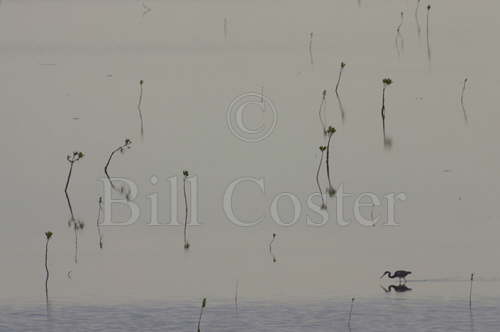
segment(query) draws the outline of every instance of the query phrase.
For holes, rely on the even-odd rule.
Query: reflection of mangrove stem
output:
[[[277,233],[273,233],[272,239],[269,244],[269,251],[272,257],[274,263],[276,262],[276,258],[272,251],[272,245],[277,235],[275,234]]]
[[[99,223],[102,210],[103,210],[102,205],[102,197],[99,197],[98,204],[98,214],[96,224],[98,233],[99,247],[101,249],[103,249],[103,239],[102,232],[100,227],[100,223]]]
[[[323,160],[324,152],[326,148],[326,146],[320,146],[321,155],[320,160],[317,171],[316,176],[316,180],[318,188],[321,198],[322,202],[321,209],[325,210],[327,208],[322,191],[319,179],[319,175],[321,168]]]
[[[320,122],[322,127],[323,134],[325,135],[327,134],[326,125],[324,117],[324,111],[326,107],[326,90],[323,90],[322,94],[322,98],[319,109],[318,113]]]
[[[309,50],[310,62],[312,66],[314,63],[313,55],[312,50],[313,34],[313,32],[310,33],[309,44]]]

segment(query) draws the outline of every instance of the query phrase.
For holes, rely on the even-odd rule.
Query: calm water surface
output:
[[[430,60],[427,53],[426,1],[422,1],[419,13],[420,35],[414,13],[417,1],[404,0],[152,1],[3,0],[0,5],[0,139],[1,143],[0,200],[0,331],[127,330],[194,331],[201,297],[209,298],[202,331],[346,331],[351,297],[355,297],[351,331],[497,331],[500,324],[499,210],[500,176],[498,95],[500,90],[498,1],[434,0],[429,18]],[[354,195],[343,202],[345,218],[354,220],[354,199],[362,193],[371,192],[381,199],[382,206],[362,209],[363,216],[381,217],[375,226],[363,226],[353,220],[346,226],[339,226],[337,198],[328,198],[328,222],[322,227],[307,226],[307,219],[320,223],[321,215],[310,207],[309,196],[317,191],[315,173],[320,157],[318,146],[324,144],[318,113],[322,90],[327,88],[326,121],[337,128],[333,142],[334,186]],[[102,227],[104,248],[99,250],[96,225],[97,197],[104,194],[103,169],[109,153],[127,137],[134,141],[132,148],[112,161],[110,174],[134,181],[139,192],[132,202],[140,208],[140,217],[134,225]],[[227,124],[227,108],[236,97],[249,92],[262,93],[276,106],[277,125],[270,135],[259,143],[246,143],[232,134]],[[157,193],[159,222],[184,221],[180,173],[185,168],[198,179],[197,212],[201,225],[189,228],[190,251],[183,251],[182,226],[147,226],[153,215],[150,198]],[[69,191],[75,215],[87,225],[79,237],[79,263],[73,263],[74,234],[67,224],[69,213],[63,190],[68,170],[66,154],[75,150],[86,152],[86,157],[75,165]],[[254,183],[239,184],[232,198],[233,209],[240,220],[263,220],[255,227],[239,227],[230,222],[224,210],[224,195],[230,183],[245,176],[263,180],[263,191]],[[383,270],[411,269],[407,292],[386,294],[390,281],[379,279]],[[384,149],[380,116],[382,81],[386,76],[394,80],[386,95],[387,134],[392,140],[392,150]],[[44,231],[55,232],[49,247],[49,310],[44,306]],[[284,196],[273,211],[273,201],[281,192],[295,195],[301,208],[295,226],[278,225],[273,215],[277,210],[284,223],[294,221],[294,205]],[[407,199],[396,204],[395,217],[399,226],[383,226],[388,217],[385,195],[402,192]],[[346,63],[339,91],[346,115],[343,121],[334,90],[341,60]],[[137,105],[140,80],[144,80],[142,106],[145,134],[141,140]],[[125,204],[116,204],[111,211],[116,222],[126,221],[131,211]],[[269,113],[247,112],[245,121],[256,127]],[[405,17],[400,31],[405,45],[398,53],[394,42],[402,10]],[[472,311],[468,307],[470,273],[475,273]],[[467,124],[459,101],[464,78],[469,78],[464,95]],[[235,314],[233,299],[238,279],[240,308]],[[278,234],[273,246],[274,264],[267,246],[273,233]],[[309,45],[311,31],[314,65],[310,62]],[[179,187],[172,192],[170,184],[175,176]]]

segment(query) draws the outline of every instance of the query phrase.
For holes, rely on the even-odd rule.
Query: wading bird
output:
[[[385,271],[381,277],[379,278],[383,278],[385,275],[389,275],[387,276],[392,279],[397,278],[399,278],[399,282],[401,282],[401,280],[405,280],[403,281],[406,282],[406,276],[412,273],[412,272],[409,271],[400,270],[396,271],[391,275],[390,271]]]

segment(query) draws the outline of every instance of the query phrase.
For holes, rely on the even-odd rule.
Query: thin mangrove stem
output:
[[[427,53],[427,57],[430,65],[431,57],[430,36],[430,11],[431,7],[429,4],[427,7],[426,26],[426,37]]]
[[[140,122],[140,130],[141,138],[145,137],[144,136],[144,128],[142,112],[141,106],[143,97],[143,80],[140,80],[139,84],[140,86],[139,98],[138,100],[137,109],[139,114]]]
[[[113,182],[108,172],[108,168],[112,159],[114,155],[118,152],[124,153],[126,149],[130,149],[132,143],[131,139],[126,138],[124,144],[113,150],[110,154],[104,168],[104,172],[112,188],[116,191],[122,193],[124,193],[124,187],[121,187],[121,189],[118,189]],[[129,194],[126,194],[127,199],[129,198]]]
[[[355,298],[352,298],[351,301],[350,312],[349,310],[348,325],[349,329],[350,329],[351,323],[352,314],[354,302],[355,300]]]
[[[198,332],[202,331],[200,329],[201,321],[204,310],[204,309],[206,306],[206,298],[203,298],[202,303],[202,304],[199,317],[197,328],[197,330]]]
[[[188,205],[186,189],[186,180],[189,175],[189,171],[185,170],[183,172],[183,189],[185,208],[185,214],[184,233],[184,248],[185,250],[189,249],[190,245],[187,239],[187,231],[188,211]]]
[[[474,273],[472,273],[470,278],[470,282],[469,299],[469,308],[472,309],[472,289],[474,278]]]
[[[421,28],[419,18],[419,9],[421,1],[422,0],[417,0],[417,4],[415,10],[415,15],[414,13],[416,23],[417,31],[417,35],[420,40],[421,34]]]
[[[277,263],[275,262],[277,261],[275,256],[272,251],[272,245],[274,241],[277,236],[275,232],[274,234],[273,232],[272,239],[269,244],[269,251],[272,257],[273,261],[273,263]]]
[[[401,28],[403,24],[404,20],[404,12],[401,12],[401,20],[398,26],[397,25],[395,40],[395,45],[397,52],[398,56],[400,56],[404,48],[404,39],[401,33]]]
[[[330,158],[330,154],[331,140],[335,132],[335,128],[330,126],[328,129],[328,141],[326,151],[326,164],[328,183],[329,185],[327,191],[330,197],[333,197],[336,193],[336,191],[333,186],[332,183],[330,175],[330,161],[329,163]]]
[[[309,36],[310,37],[309,40],[309,48],[310,64],[313,65],[314,63],[314,61],[312,49],[313,36],[313,32],[311,32]]]
[[[322,98],[318,112],[319,118],[322,128],[323,134],[326,135],[327,133],[326,122],[324,118],[324,111],[326,107],[326,90],[323,90],[322,94]]]
[[[468,118],[464,103],[464,94],[466,89],[466,85],[468,81],[468,78],[465,78],[463,82],[463,86],[462,87],[460,100],[461,106],[463,112],[464,118],[466,125],[468,122]]]
[[[238,310],[238,301],[239,285],[239,280],[236,280],[235,293],[234,302],[235,300],[235,309],[237,313]]]
[[[53,233],[49,231],[45,233],[46,238],[45,253],[45,268],[46,272],[45,287],[46,303],[48,304],[48,284],[49,278],[48,259],[48,247],[49,241],[53,234]]]

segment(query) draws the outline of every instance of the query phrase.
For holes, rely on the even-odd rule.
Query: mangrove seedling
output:
[[[419,14],[419,8],[421,1],[422,0],[417,0],[417,4],[415,10],[415,15],[414,13],[416,24],[417,30],[417,34],[420,41],[421,32],[421,29],[419,19],[418,12]]]
[[[75,217],[69,196],[68,189],[71,177],[74,164],[78,161],[84,157],[84,153],[76,151],[71,154],[72,155],[67,155],[67,160],[70,164],[70,167],[65,187],[65,193],[68,205],[70,212],[70,218],[68,221],[68,226],[73,228],[75,236],[75,246],[74,259],[76,265],[78,262],[78,232],[84,228],[84,222],[75,218]]]
[[[403,24],[404,20],[404,12],[401,12],[400,17],[401,15],[401,20],[398,26],[397,25],[395,40],[395,45],[397,52],[397,53],[399,57],[404,48],[404,39],[401,33],[401,28]]]
[[[465,122],[466,124],[468,123],[468,119],[466,111],[464,104],[464,94],[466,89],[466,85],[468,81],[468,78],[465,78],[463,82],[463,84],[461,92],[460,102],[464,117]]]
[[[472,306],[472,287],[474,279],[474,273],[472,273],[470,277],[470,282],[469,299],[469,307],[471,310]]]
[[[333,135],[336,131],[335,127],[329,126],[328,131],[327,129],[328,137],[328,142],[326,152],[326,166],[328,182],[328,186],[327,191],[330,197],[332,197],[336,194],[336,190],[334,188],[332,184],[330,173],[330,162],[329,164],[330,156],[330,152],[331,140]]]
[[[345,69],[346,64],[343,62],[341,62],[339,73],[338,79],[336,84],[335,91],[338,95],[338,90],[341,79],[342,74],[344,67]]]
[[[393,81],[389,78],[382,79],[383,83],[382,102],[381,114],[382,120],[383,137],[384,145],[385,148],[390,148],[392,145],[392,140],[386,136],[385,121],[386,116],[385,113],[385,95],[387,87],[391,85]]]
[[[351,326],[351,322],[353,307],[355,299],[356,298],[352,298],[351,300],[351,304],[349,313],[348,322],[348,327],[350,330]]]
[[[326,146],[320,146],[319,148],[321,152],[320,162],[319,163],[316,175],[316,180],[318,188],[321,198],[322,202],[321,207],[322,210],[326,210],[327,207],[325,201],[322,191],[319,179],[319,176],[321,168],[323,162],[324,152],[326,150]]]
[[[325,117],[324,112],[325,114],[326,104],[326,95],[327,91],[325,90],[323,90],[322,94],[322,98],[319,109],[318,113],[320,122],[322,127],[322,131],[325,136],[327,135],[327,131]]]
[[[102,202],[102,197],[100,196],[98,200],[98,214],[96,223],[98,235],[98,240],[99,248],[102,249],[103,249],[103,237],[100,225],[100,220],[101,212],[103,211]]]
[[[228,19],[226,18],[224,18],[224,23],[223,25],[224,37],[226,41],[228,38]]]
[[[183,172],[183,189],[185,208],[185,214],[184,233],[184,249],[187,250],[191,247],[187,239],[187,231],[188,211],[188,205],[186,189],[186,181],[189,175],[189,171],[185,170]]]
[[[430,63],[431,59],[430,37],[430,11],[431,7],[429,4],[427,7],[426,26],[426,37],[427,51],[427,55],[429,63]]]
[[[113,150],[110,154],[106,164],[105,163],[104,171],[107,178],[113,190],[122,194],[125,194],[125,196],[129,201],[130,199],[130,193],[128,189],[127,190],[125,186],[120,186],[120,188],[117,187],[112,180],[108,172],[108,168],[113,157],[117,152],[119,152],[123,154],[127,150],[131,148],[132,141],[130,139],[126,138],[123,145],[120,146]]]
[[[346,65],[344,62],[341,62],[339,74],[335,89],[336,96],[337,98],[338,104],[341,114],[341,118],[344,123],[345,117],[345,113],[343,105],[338,91],[339,85],[341,81],[341,77],[343,72],[343,70]]]
[[[309,37],[309,50],[310,62],[312,66],[314,63],[312,48],[313,36],[313,32],[310,32]]]
[[[277,263],[275,262],[277,261],[275,256],[272,251],[272,245],[277,235],[275,234],[277,233],[273,233],[272,236],[272,238],[269,244],[269,251],[272,257],[273,263]]]
[[[235,303],[235,309],[237,313],[238,311],[238,301],[239,285],[239,280],[236,280],[235,291],[235,295],[234,299]]]
[[[204,309],[206,306],[206,298],[203,298],[201,308],[200,314],[197,327],[197,331],[199,332],[201,331],[200,329],[201,321],[204,310]]]
[[[65,189],[64,189],[70,213],[70,220],[74,220],[75,218],[72,207],[68,192],[68,188],[69,186],[74,164],[84,157],[84,153],[77,151],[75,151],[71,154],[67,155],[67,161],[69,162],[70,166],[65,186]]]
[[[141,138],[145,137],[144,136],[144,128],[142,112],[141,106],[142,102],[143,94],[143,85],[144,81],[140,79],[139,84],[139,97],[137,107],[138,112],[140,121],[140,130]]]
[[[45,290],[46,300],[48,304],[48,282],[49,278],[48,259],[48,247],[49,241],[51,238],[53,234],[51,231],[46,231],[48,232],[45,232],[46,241],[45,250],[45,265],[46,273],[45,286]]]

